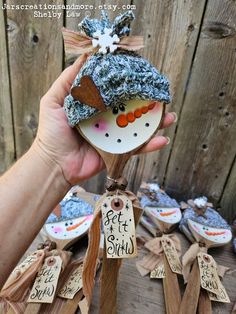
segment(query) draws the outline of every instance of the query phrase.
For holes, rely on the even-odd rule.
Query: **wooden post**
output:
[[[179,309],[181,302],[181,296],[180,291],[177,274],[173,272],[172,271],[170,267],[166,257],[164,253],[163,255],[164,261],[165,276],[163,279],[163,284],[165,301],[166,313],[169,314],[177,314],[179,313]]]
[[[183,297],[181,302],[179,314],[195,314],[197,311],[198,302],[199,298],[200,290],[200,273],[197,258],[194,262],[188,281]]]

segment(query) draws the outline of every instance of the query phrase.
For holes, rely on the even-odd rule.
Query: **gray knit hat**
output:
[[[96,86],[104,103],[106,109],[113,108],[123,102],[132,99],[153,100],[168,103],[170,102],[169,83],[166,77],[162,75],[145,59],[133,52],[119,48],[111,53],[111,47],[105,47],[105,52],[103,46],[103,53],[101,48],[89,58],[80,71],[73,82],[72,89],[80,85],[82,77],[89,77]],[[117,17],[112,24],[106,15],[103,11],[101,20],[85,18],[78,27],[88,36],[95,38],[97,33],[104,34],[109,28],[110,32],[110,36],[114,36],[114,38],[118,38],[117,42],[123,37],[128,35],[130,31],[129,23],[135,18],[131,10]],[[83,101],[76,99],[70,94],[65,98],[64,107],[70,125],[74,126],[81,121],[89,118],[99,113],[99,109],[93,107]]]

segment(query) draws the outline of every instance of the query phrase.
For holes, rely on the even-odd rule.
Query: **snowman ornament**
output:
[[[150,100],[129,100],[114,106],[112,110],[105,111],[88,120],[82,121],[79,126],[81,132],[93,145],[106,152],[114,154],[122,154],[133,150],[139,147],[151,138],[154,133],[156,132],[157,128],[161,121],[164,107],[162,103]]]

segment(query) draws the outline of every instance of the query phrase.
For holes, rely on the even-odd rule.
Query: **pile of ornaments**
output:
[[[232,239],[232,233],[231,228],[228,224],[213,207],[213,204],[209,203],[205,196],[198,197],[194,199],[179,203],[174,199],[170,197],[154,182],[143,183],[140,188],[138,194],[144,212],[140,222],[154,237],[150,238],[142,237],[143,246],[146,253],[143,258],[136,263],[137,268],[142,276],[150,274],[150,278],[163,279],[163,283],[166,311],[168,313],[212,313],[211,301],[226,303],[231,303],[228,295],[220,279],[228,269],[224,266],[218,265],[208,251],[211,247],[218,247],[228,244]],[[184,234],[191,243],[186,253],[180,259],[181,253],[181,242],[177,234],[171,232],[177,227]],[[177,276],[182,275],[186,285],[183,297],[181,297]],[[173,298],[175,299],[174,306],[171,307],[170,302]],[[236,242],[234,238],[234,249]]]

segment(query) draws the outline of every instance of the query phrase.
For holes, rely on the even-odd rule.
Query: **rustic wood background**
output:
[[[117,4],[119,8],[114,12],[108,11],[112,18],[123,10],[122,5],[136,5],[136,19],[133,24],[133,33],[144,35],[146,47],[141,54],[150,60],[160,71],[168,76],[171,82],[173,100],[168,110],[176,111],[179,117],[178,123],[164,133],[172,139],[170,145],[161,151],[133,158],[126,168],[131,187],[135,192],[140,184],[141,180],[154,179],[164,186],[170,194],[182,200],[204,194],[219,207],[224,216],[231,221],[236,214],[236,70],[236,2],[232,0],[121,0],[67,0],[66,4]],[[41,97],[60,73],[64,67],[72,61],[65,59],[60,28],[64,25],[75,30],[79,21],[87,14],[86,10],[76,12],[81,14],[81,18],[67,18],[65,11],[61,10],[62,15],[61,19],[34,18],[31,10],[0,10],[0,173],[2,173],[30,147],[37,131],[39,102]],[[95,192],[103,192],[103,173],[85,184],[88,189]],[[65,0],[38,0],[37,4],[63,4]],[[99,16],[99,10],[90,10],[91,16]],[[20,2],[11,0],[6,4],[15,4]],[[33,0],[27,2],[35,5]],[[0,0],[1,7],[4,0]]]

